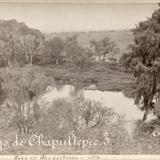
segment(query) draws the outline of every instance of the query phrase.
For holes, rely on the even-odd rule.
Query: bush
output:
[[[39,96],[43,93],[47,86],[53,83],[53,81],[51,78],[47,77],[44,75],[35,71],[30,67],[28,67],[23,68],[7,68],[2,71],[2,77],[3,81],[2,84],[2,88],[5,94],[6,98],[4,102],[5,107],[7,107],[11,108],[11,112],[14,113],[13,117],[13,122],[10,122],[18,126],[20,132],[25,131],[23,132],[28,132],[30,127],[34,127],[30,125],[32,125],[38,119],[40,111],[40,106],[37,104]]]
[[[109,108],[104,108],[101,104],[93,102],[86,100],[82,97],[78,97],[69,100],[63,99],[59,99],[53,102],[52,107],[50,107],[45,115],[35,129],[35,133],[43,134],[47,139],[50,138],[59,139],[63,140],[68,138],[72,134],[76,135],[79,139],[96,140],[102,144],[106,141],[104,134],[108,132],[109,140],[109,144],[100,146],[89,146],[83,151],[80,153],[106,153],[115,153],[113,154],[119,153],[123,146],[122,146],[127,138],[127,133],[124,127],[124,121],[122,117],[115,113]]]

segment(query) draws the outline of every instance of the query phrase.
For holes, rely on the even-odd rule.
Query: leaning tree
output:
[[[140,22],[133,31],[134,39],[134,44],[130,46],[130,51],[127,55],[126,53],[123,57],[124,63],[128,68],[128,66],[132,69],[135,79],[133,86],[134,93],[133,96],[135,100],[135,102],[140,108],[144,113],[143,121],[147,120],[147,116],[150,111],[154,111],[156,105],[159,99],[160,93],[160,9],[159,7],[152,15],[152,16],[145,21]]]

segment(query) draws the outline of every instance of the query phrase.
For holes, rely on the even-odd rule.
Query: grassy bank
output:
[[[47,73],[47,76],[53,76],[57,82],[61,83],[72,84],[76,86],[82,87],[89,86],[89,84],[94,83],[96,83],[98,88],[99,89],[103,91],[122,91],[126,86],[128,84],[133,80],[133,76],[131,74],[124,72],[124,68],[116,66],[105,66],[95,65],[91,67],[83,69],[77,69],[77,67],[75,66],[57,65],[48,65],[46,66],[35,66],[35,69],[45,72],[46,75]]]

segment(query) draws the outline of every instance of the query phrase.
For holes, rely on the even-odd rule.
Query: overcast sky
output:
[[[129,29],[135,26],[139,21],[144,20],[148,17],[150,17],[153,11],[158,8],[158,4],[51,4],[53,3],[45,4],[26,4],[22,3],[16,4],[8,4],[0,3],[0,19],[16,19],[20,22],[24,22],[30,27],[39,29],[43,32],[50,32],[73,31],[78,31],[101,30],[112,30]]]

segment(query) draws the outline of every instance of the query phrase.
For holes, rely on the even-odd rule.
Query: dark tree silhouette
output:
[[[134,40],[134,44],[130,46],[130,50],[131,49],[129,54],[125,54],[122,59],[123,59],[124,63],[128,68],[129,65],[132,70],[135,77],[134,86],[134,94],[135,103],[140,105],[140,109],[144,111],[145,111],[143,119],[145,121],[149,112],[150,111],[154,111],[155,105],[157,105],[153,103],[157,96],[158,98],[160,94],[159,88],[160,80],[160,9],[159,7],[152,15],[152,16],[145,21],[139,23],[137,27],[133,30]]]

